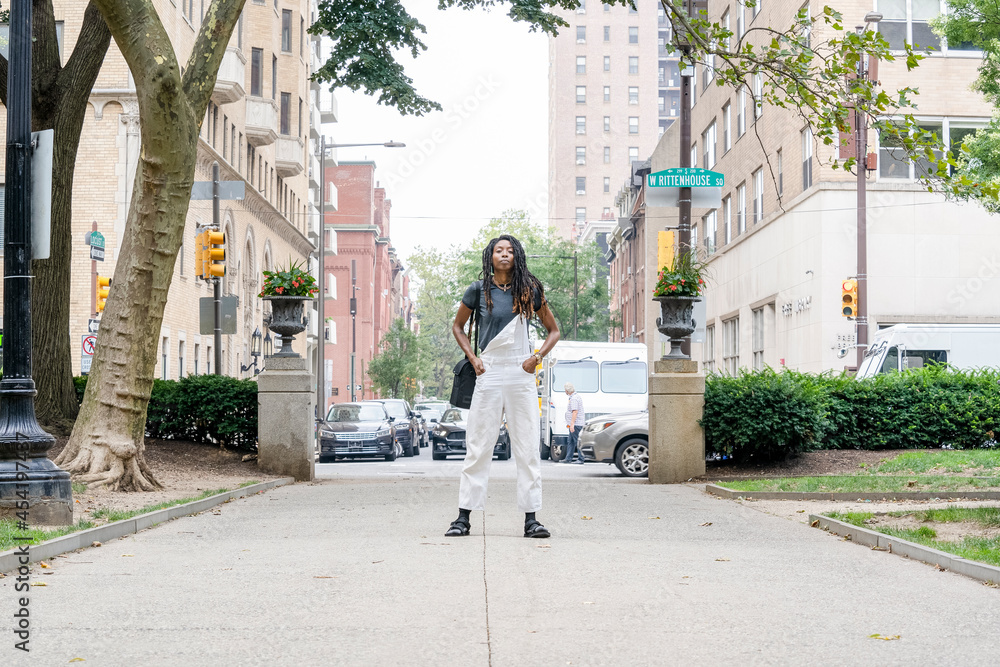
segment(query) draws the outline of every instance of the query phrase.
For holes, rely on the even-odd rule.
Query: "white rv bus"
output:
[[[952,368],[964,370],[987,367],[1000,368],[1000,324],[897,324],[878,331],[870,344],[856,378],[870,378],[880,373],[893,372],[922,366],[929,362],[946,363]]]
[[[647,346],[640,343],[621,343],[560,341],[545,359],[538,377],[539,387],[541,430],[540,454],[542,458],[560,460],[564,457],[568,440],[565,416],[568,399],[563,389],[566,382],[572,383],[582,399],[586,418],[621,412],[640,410],[646,407],[648,402],[648,387]]]

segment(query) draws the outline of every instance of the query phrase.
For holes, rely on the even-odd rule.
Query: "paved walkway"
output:
[[[473,513],[473,536],[449,540],[442,535],[454,513],[456,483],[448,479],[336,479],[284,487],[53,561],[52,575],[34,574],[48,586],[31,588],[32,654],[19,656],[7,631],[0,650],[2,665],[61,665],[82,657],[87,665],[475,665],[505,667],[529,665],[801,664],[994,665],[1000,661],[996,630],[1000,612],[1000,591],[966,578],[849,543],[797,523],[707,495],[690,486],[654,486],[632,480],[608,479],[546,482],[543,521],[555,534],[551,540],[524,540],[511,480],[494,480],[489,513]],[[15,604],[12,577],[0,580],[1,615],[9,620]],[[872,633],[902,637],[892,642],[868,638]]]

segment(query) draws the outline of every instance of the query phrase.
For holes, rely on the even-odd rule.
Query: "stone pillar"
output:
[[[315,466],[315,424],[314,417],[315,393],[312,389],[313,376],[309,369],[307,359],[300,357],[275,357],[266,359],[265,369],[258,376],[258,466],[265,473],[295,477],[296,482],[314,480]]]
[[[703,429],[697,422],[702,418],[704,406],[705,375],[698,372],[698,362],[691,360],[659,360],[654,362],[654,373],[650,376],[649,397],[649,481],[656,484],[677,483],[705,474],[705,446]]]

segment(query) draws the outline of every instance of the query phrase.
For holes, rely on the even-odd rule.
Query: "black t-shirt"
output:
[[[480,293],[480,286],[483,281],[475,281],[467,288],[461,302],[471,310],[476,311],[477,296],[479,300],[480,327],[479,332],[479,351],[485,349],[491,340],[511,322],[515,316],[513,309],[514,303],[512,290],[502,290],[491,284],[491,294],[493,306],[492,313],[487,308],[485,295]],[[533,288],[533,309],[537,312],[542,306],[542,298],[538,288]]]

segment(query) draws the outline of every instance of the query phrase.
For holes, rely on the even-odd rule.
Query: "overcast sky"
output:
[[[418,245],[446,247],[467,242],[485,222],[509,208],[526,208],[540,222],[547,214],[547,37],[528,31],[526,24],[512,22],[503,11],[438,10],[433,0],[405,0],[408,11],[428,28],[424,40],[428,48],[416,60],[402,59],[419,93],[442,104],[443,110],[423,117],[403,117],[394,109],[381,107],[370,97],[343,89],[335,91],[339,102],[338,123],[324,125],[325,134],[336,143],[405,141],[406,148],[363,147],[339,149],[338,158],[344,161],[371,159],[377,164],[376,176],[392,201],[391,239],[404,262]]]

